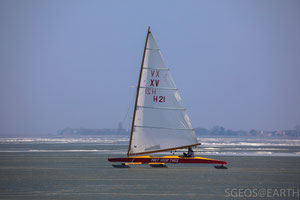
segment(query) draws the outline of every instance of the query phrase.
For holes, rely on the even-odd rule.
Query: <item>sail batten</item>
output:
[[[152,66],[153,67],[145,67],[142,69],[149,70],[149,69],[152,70],[150,69],[155,70],[163,70],[167,71],[170,69],[168,68],[156,68]]]
[[[185,130],[194,131],[194,129],[184,128],[177,128],[163,127],[148,126],[143,126],[135,125],[134,127],[146,128],[157,129],[162,129],[177,130]]]
[[[132,126],[130,144],[128,155],[136,155],[152,153],[199,145],[196,136],[177,88],[174,82],[169,69],[162,58],[161,52],[151,32],[148,32],[144,52],[142,65],[140,73],[138,89]]]
[[[178,90],[178,88],[174,88],[162,87],[156,87],[153,89],[158,89],[171,90]],[[151,88],[153,87],[147,86],[140,86],[140,88]]]
[[[136,106],[139,108],[144,108],[155,109],[170,110],[187,110],[184,108],[180,108],[166,107],[161,107],[147,106]]]
[[[158,48],[146,48],[146,50],[161,50]]]

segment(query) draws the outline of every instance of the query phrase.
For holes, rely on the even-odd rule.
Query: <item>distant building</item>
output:
[[[129,132],[124,129],[121,122],[120,122],[117,129],[96,129],[78,128],[66,128],[62,130],[58,130],[56,134],[68,136],[77,135],[122,135],[126,136],[129,135]]]

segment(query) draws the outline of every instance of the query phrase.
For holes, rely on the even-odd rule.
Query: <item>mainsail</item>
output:
[[[157,45],[149,28],[147,35],[138,86],[137,90],[137,94],[131,133],[128,155],[135,155],[166,151],[198,145],[196,135],[193,129],[185,108],[182,102],[181,98],[170,73],[169,69],[163,60],[160,50]]]

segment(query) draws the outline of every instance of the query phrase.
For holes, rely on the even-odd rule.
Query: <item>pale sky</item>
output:
[[[123,120],[136,89],[129,87],[137,84],[138,76],[146,33],[149,25],[175,81],[194,127],[210,128],[215,125],[220,125],[233,130],[255,128],[264,130],[289,129],[300,123],[300,0],[278,0],[180,1],[166,0],[148,1],[138,0],[134,1],[114,0],[106,1],[26,0],[0,0],[0,135],[54,133],[58,129],[67,127],[104,128],[114,128]],[[123,126],[127,128],[129,123],[127,118]]]

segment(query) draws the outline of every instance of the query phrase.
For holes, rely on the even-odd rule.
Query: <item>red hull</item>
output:
[[[228,164],[226,163],[228,162],[211,159],[199,157],[189,158],[183,158],[176,156],[155,157],[146,157],[141,156],[141,157],[113,158],[108,158],[108,161],[113,162],[133,163],[140,163],[144,164],[153,163],[184,163],[189,164],[187,163],[194,164],[219,164]]]

